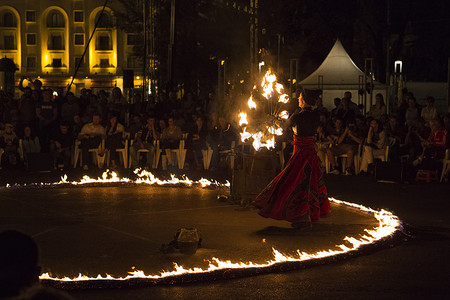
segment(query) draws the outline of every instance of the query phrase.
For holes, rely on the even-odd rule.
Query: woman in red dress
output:
[[[317,112],[313,112],[311,108],[318,96],[316,91],[308,90],[304,90],[300,95],[298,99],[301,112],[293,115],[290,119],[290,126],[292,126],[294,134],[294,148],[292,156],[286,166],[268,185],[256,198],[253,202],[254,206],[259,209],[259,214],[264,217],[280,220],[285,220],[291,222],[291,226],[296,228],[309,227],[312,221],[317,221],[323,216],[328,215],[330,208],[330,203],[327,196],[327,190],[323,180],[320,162],[316,152],[314,138],[319,122],[319,116]]]

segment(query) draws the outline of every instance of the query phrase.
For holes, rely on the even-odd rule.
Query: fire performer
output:
[[[289,126],[293,128],[294,138],[293,144],[294,148],[293,153],[289,161],[286,166],[253,201],[253,205],[260,210],[259,213],[263,217],[289,221],[294,228],[307,228],[311,226],[311,221],[317,221],[322,217],[328,214],[330,209],[330,203],[327,196],[327,190],[323,178],[319,159],[316,152],[314,139],[319,123],[319,117],[318,113],[312,111],[311,106],[315,103],[318,96],[317,91],[309,90],[303,90],[298,99],[301,112],[295,114],[291,117]]]

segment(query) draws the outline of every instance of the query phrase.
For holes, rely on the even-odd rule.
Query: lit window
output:
[[[13,50],[15,49],[14,40],[14,36],[4,36],[4,45],[3,49],[8,50]]]
[[[100,59],[100,67],[102,68],[106,68],[110,67],[109,60],[110,59]]]
[[[36,45],[36,34],[27,34],[27,45]]]
[[[3,16],[3,26],[6,27],[16,27],[16,22],[15,18],[13,14],[9,12],[6,12]]]
[[[78,67],[79,64],[81,68],[84,64],[84,63],[81,58],[82,57],[75,57],[75,68]],[[81,61],[81,65],[80,63]]]
[[[62,66],[62,60],[60,59],[53,59],[52,63],[52,67],[57,68],[61,68]]]
[[[102,15],[100,10],[95,19],[96,24],[99,18],[100,18],[98,25],[98,28],[111,28],[112,26],[111,17],[108,12],[106,12],[104,11]],[[101,19],[100,17],[101,15]]]
[[[26,22],[36,22],[36,15],[35,11],[26,11]]]
[[[47,23],[48,27],[62,28],[65,27],[65,24],[63,15],[59,11],[55,10],[54,10],[50,12],[47,19]]]
[[[30,69],[35,69],[36,67],[36,57],[27,57],[27,68]]]
[[[74,14],[74,22],[84,22],[84,15],[83,11],[75,11]]]
[[[49,50],[64,50],[63,42],[62,37],[62,36],[57,34],[56,35],[52,35],[50,36],[50,40],[51,42],[49,46]]]
[[[137,44],[138,36],[137,34],[128,34],[127,37],[127,45],[135,45]]]
[[[84,45],[84,34],[75,34],[75,45]]]
[[[108,35],[102,35],[98,37],[97,49],[95,50],[112,50],[111,47],[110,43],[110,39]]]

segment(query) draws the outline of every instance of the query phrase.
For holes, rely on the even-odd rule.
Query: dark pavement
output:
[[[188,266],[203,264],[203,258],[214,257],[248,260],[260,262],[269,257],[271,246],[287,253],[300,249],[309,252],[335,246],[347,234],[356,235],[374,224],[373,218],[334,206],[332,216],[314,225],[312,230],[300,233],[291,231],[288,224],[259,217],[254,210],[242,210],[237,206],[215,199],[221,191],[183,188],[128,187],[69,188],[6,190],[0,191],[0,228],[16,228],[34,236],[41,249],[41,262],[45,271],[50,270],[55,275],[76,275],[80,272],[95,276],[99,271],[122,277],[133,265],[149,274],[165,269],[171,271],[173,260]],[[300,299],[380,299],[448,299],[450,294],[449,280],[450,224],[448,213],[450,206],[450,184],[396,184],[376,183],[372,178],[353,176],[328,176],[327,183],[330,195],[343,200],[359,203],[375,208],[384,208],[392,211],[408,224],[409,229],[414,237],[394,247],[344,261],[291,272],[270,274],[238,279],[184,285],[120,290],[78,290],[69,292],[77,299],[147,299],[170,298],[203,299]],[[169,242],[179,227],[194,226],[201,231],[204,241],[203,246],[194,257],[186,257],[176,253],[168,255],[159,251],[160,244]],[[26,182],[37,175],[29,174],[18,178],[11,176],[0,178],[2,183],[15,181]],[[57,174],[40,175],[44,182],[56,180]],[[269,226],[285,228],[273,231]]]

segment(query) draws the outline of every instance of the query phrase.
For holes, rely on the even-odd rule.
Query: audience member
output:
[[[70,165],[72,148],[74,141],[74,134],[69,131],[69,127],[66,123],[61,123],[57,132],[52,138],[51,145],[51,150],[53,154],[54,152],[55,158],[55,163],[58,168],[68,168]]]
[[[381,155],[385,153],[387,144],[388,144],[388,140],[386,134],[382,125],[380,121],[374,118],[371,122],[366,141],[363,151],[361,162],[360,170],[367,173],[369,164],[373,163],[375,156]]]
[[[25,162],[27,162],[27,158],[29,153],[40,153],[41,149],[39,139],[32,131],[31,127],[27,125],[24,129],[24,133],[22,141],[23,158]]]
[[[362,113],[357,104],[352,101],[352,93],[349,91],[348,91],[344,93],[344,96],[341,101],[341,105],[343,104],[342,100],[346,99],[347,100],[348,108],[353,111],[354,115],[354,116],[359,115],[363,114]]]
[[[91,157],[89,154],[89,149],[98,148],[102,141],[106,137],[106,133],[105,129],[101,124],[101,117],[99,113],[94,113],[92,122],[87,124],[82,127],[81,131],[78,136],[81,142],[82,153],[83,163],[83,169],[86,170],[89,168],[89,164],[91,164]]]
[[[131,140],[132,139],[135,139],[136,135],[142,128],[144,126],[143,123],[141,114],[137,114],[132,117],[129,127],[128,125],[128,131],[130,135]]]
[[[38,283],[41,269],[38,265],[38,247],[31,237],[17,231],[11,230],[7,230],[0,232],[0,299],[11,298],[17,296],[24,290]]]
[[[124,147],[123,140],[125,133],[125,129],[123,125],[118,122],[116,115],[112,114],[109,119],[108,125],[106,127],[106,135],[105,148],[103,153],[100,153],[103,155],[109,152],[112,169],[118,168],[116,162],[118,161],[119,157],[116,149],[122,148]]]
[[[31,237],[16,230],[5,230],[0,232],[0,299],[23,300],[70,300],[73,298],[61,291],[39,285],[39,277],[41,272],[41,268],[38,264],[39,256],[39,252],[37,244]]]
[[[43,91],[42,96],[42,102],[38,103],[36,110],[36,115],[38,119],[39,123],[39,137],[41,144],[41,148],[43,153],[47,153],[49,150],[49,138],[53,131],[54,123],[57,117],[57,110],[56,105],[52,102],[53,96],[53,91],[48,88]]]
[[[4,131],[0,137],[0,148],[4,148],[4,152],[2,156],[2,161],[0,162],[2,166],[17,166],[19,159],[18,149],[19,145],[19,141],[16,134],[13,130],[13,124],[6,123]]]
[[[340,108],[338,109],[337,116],[343,120],[346,125],[350,120],[354,120],[356,115],[355,112],[355,110],[350,108],[350,106],[348,98],[343,98],[341,101]]]
[[[426,98],[426,106],[423,108],[422,109],[420,116],[424,119],[426,123],[424,124],[429,125],[430,123],[430,121],[435,120],[438,118],[438,112],[435,106],[434,105],[435,99],[432,97],[430,96]]]
[[[335,98],[334,101],[335,108],[332,109],[331,114],[331,118],[335,118],[337,116],[341,102],[341,99],[339,98]]]
[[[378,93],[375,97],[376,104],[371,107],[368,115],[374,118],[375,119],[380,119],[382,115],[386,114],[387,113],[387,109],[385,103],[384,104],[384,99],[382,94]]]
[[[431,120],[429,124],[431,131],[428,139],[421,138],[421,144],[423,148],[422,154],[414,161],[414,165],[423,164],[422,168],[431,169],[436,169],[436,160],[443,159],[446,150],[448,146],[448,132],[443,128],[441,120]]]
[[[325,170],[326,156],[327,150],[329,147],[333,142],[332,138],[329,136],[327,136],[325,129],[324,131],[324,127],[321,123],[317,128],[317,132],[315,138],[315,142],[317,149],[317,153],[319,157],[322,169]]]
[[[78,103],[78,99],[75,97],[73,93],[69,92],[67,95],[67,101],[64,102],[61,106],[60,121],[69,125],[73,125],[74,123],[74,116],[79,115],[80,115],[81,111]]]
[[[135,141],[130,147],[131,163],[131,167],[134,169],[138,167],[139,155],[138,150],[143,149],[147,150],[146,161],[148,168],[152,168],[155,151],[155,147],[154,143],[159,137],[159,133],[156,127],[155,122],[155,118],[152,116],[148,116],[146,121],[146,125],[137,133]]]
[[[405,147],[406,134],[406,130],[404,126],[398,122],[398,118],[395,116],[390,116],[388,125],[385,127],[386,134],[391,143],[390,148],[389,159],[394,162],[400,162],[400,156],[410,153]]]
[[[22,132],[26,125],[30,125],[33,129],[37,129],[35,124],[36,120],[36,102],[32,95],[32,90],[28,87],[24,87],[24,93],[21,97],[19,103],[19,123],[18,128],[19,132]]]
[[[345,174],[348,175],[354,174],[354,169],[352,168],[355,154],[357,154],[359,144],[362,144],[364,137],[362,133],[358,129],[355,124],[354,120],[350,120],[347,126],[342,134],[338,138],[336,144],[327,150],[327,156],[329,161],[332,168],[331,173],[334,174],[341,174],[337,166],[336,157],[343,154],[347,155],[345,170]]]
[[[163,130],[161,134],[161,148],[164,149],[178,149],[179,147],[180,141],[182,138],[182,133],[181,128],[174,124],[174,120],[171,116],[168,120],[168,127]]]
[[[122,94],[122,92],[119,87],[116,87],[112,89],[112,94],[108,102],[108,112],[114,114],[118,115],[118,119],[123,125],[125,122],[125,115],[126,117],[128,103],[125,98]]]
[[[196,169],[201,169],[203,165],[202,162],[203,162],[202,157],[203,159],[202,150],[207,149],[206,140],[208,133],[206,126],[203,121],[202,117],[198,116],[195,121],[195,125],[191,129],[188,136],[187,141],[187,145],[189,161],[190,165],[195,165]]]
[[[415,125],[419,122],[420,113],[420,109],[417,104],[416,100],[413,96],[408,99],[408,108],[406,109],[405,116],[405,122],[406,126],[410,126]]]

